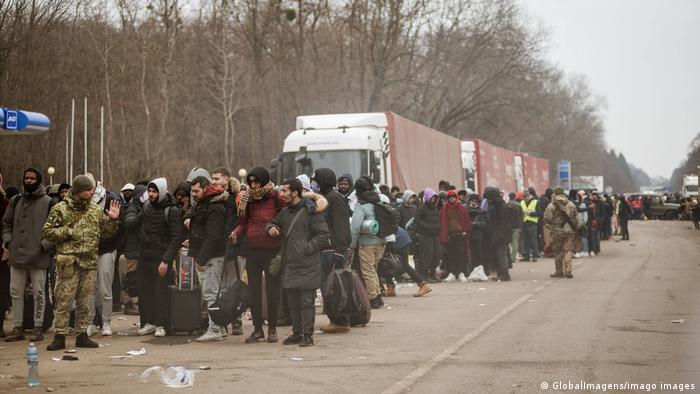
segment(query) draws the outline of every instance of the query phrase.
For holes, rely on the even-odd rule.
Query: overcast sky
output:
[[[570,74],[584,74],[597,95],[603,96],[607,102],[605,120],[608,146],[623,152],[628,161],[643,169],[652,176],[670,177],[671,173],[686,156],[689,143],[700,130],[700,0],[520,0],[534,20],[539,20],[549,31],[551,40],[548,55],[551,61]]]

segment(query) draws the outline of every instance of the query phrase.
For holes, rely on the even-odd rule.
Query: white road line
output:
[[[421,378],[442,362],[455,354],[468,343],[480,335],[529,299],[553,283],[555,280],[549,280],[542,286],[537,288],[532,292],[521,297],[496,315],[481,325],[435,357],[415,370],[410,374],[394,384],[382,393],[384,394],[393,394],[402,393],[406,391]],[[580,261],[573,264],[574,267],[580,266]]]

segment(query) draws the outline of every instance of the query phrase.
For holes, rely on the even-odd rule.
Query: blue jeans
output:
[[[217,296],[224,267],[224,256],[213,258],[207,261],[204,271],[198,271],[198,277],[203,297],[206,302],[208,307],[216,301]],[[216,324],[209,317],[209,325],[208,330],[214,332],[220,332],[221,327]]]
[[[524,240],[523,244],[524,246],[524,252],[523,259],[537,259],[539,255],[538,229],[537,224],[533,223],[528,223],[526,222],[523,227],[522,232],[522,236]]]

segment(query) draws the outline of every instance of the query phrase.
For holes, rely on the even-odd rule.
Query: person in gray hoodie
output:
[[[3,219],[2,236],[4,247],[9,250],[10,280],[10,292],[14,314],[12,333],[4,340],[11,342],[24,339],[22,326],[24,309],[24,292],[28,276],[31,281],[34,299],[34,329],[31,341],[39,341],[43,339],[42,329],[46,304],[46,286],[47,270],[49,263],[49,255],[55,246],[42,235],[42,230],[50,211],[54,204],[53,200],[46,194],[46,190],[42,183],[42,174],[38,169],[30,167],[26,169],[23,175],[23,193],[13,197],[6,209]]]

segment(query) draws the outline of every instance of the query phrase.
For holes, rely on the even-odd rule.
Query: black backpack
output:
[[[375,218],[379,224],[379,230],[376,235],[381,238],[387,237],[396,233],[400,222],[400,214],[397,208],[390,204],[381,201],[372,205],[375,207]]]
[[[226,289],[222,291],[221,286],[224,276],[223,272],[216,301],[208,307],[209,315],[214,323],[221,326],[225,326],[233,322],[245,312],[249,304],[249,290],[247,285],[240,279],[240,275],[238,267],[238,261],[234,262],[238,279]]]
[[[356,313],[361,309],[361,301],[358,296],[354,282],[354,275],[357,275],[350,268],[334,269],[325,280],[324,286],[322,294],[325,313],[330,317],[336,317],[345,316]]]

